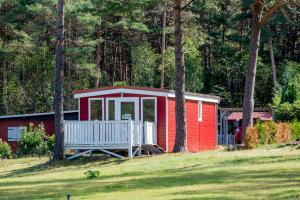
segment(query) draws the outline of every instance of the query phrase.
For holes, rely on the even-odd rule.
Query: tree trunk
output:
[[[8,103],[7,99],[8,95],[8,63],[5,59],[3,62],[2,76],[3,80],[2,80],[3,90],[2,99],[3,97],[2,101],[3,107],[3,114],[8,114]]]
[[[56,33],[56,39],[55,62],[55,136],[56,140],[55,143],[53,160],[56,162],[63,159],[63,153],[64,149],[63,144],[64,139],[63,116],[63,53],[64,31],[64,11],[63,13],[64,5],[64,0],[58,0],[57,7]]]
[[[269,40],[269,47],[271,62],[272,67],[273,81],[274,91],[277,91],[278,87],[277,86],[276,69],[275,61],[274,56],[273,47],[272,38],[270,35]]]
[[[185,99],[185,68],[184,63],[183,34],[182,30],[181,7],[181,0],[174,0],[174,12],[175,34],[175,48],[176,80],[176,92],[175,90],[176,98],[176,136],[175,143],[173,151],[176,152],[182,152],[187,150],[186,145],[187,142],[186,137],[186,122]]]
[[[253,121],[254,99],[254,93],[256,73],[257,63],[258,52],[259,50],[261,30],[260,23],[262,16],[263,6],[263,2],[262,2],[258,0],[252,5],[252,25],[251,38],[249,50],[249,54],[247,74],[246,78],[244,94],[243,107],[243,140],[245,137],[246,128],[250,126],[253,126]]]
[[[72,108],[72,98],[73,100],[72,91],[72,66],[73,64],[71,60],[68,60],[67,63],[67,74],[68,82],[67,95],[66,106],[67,110],[71,110]]]
[[[165,28],[166,30],[166,14],[167,8],[165,0],[163,3],[162,24],[162,33],[161,50],[161,67],[160,88],[164,89],[164,77],[165,61],[164,62],[165,55],[165,49],[166,33]]]
[[[101,66],[100,62],[101,64],[101,45],[99,42],[96,46],[96,71],[95,84],[95,88],[98,88],[99,86],[101,74],[101,69],[100,64]],[[98,40],[100,36],[100,32],[98,30],[97,34],[97,38]]]

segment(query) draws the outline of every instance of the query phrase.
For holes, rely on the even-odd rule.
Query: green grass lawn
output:
[[[66,194],[71,193],[71,200],[82,199],[165,199],[300,199],[300,150],[287,147],[283,148],[267,147],[261,149],[229,152],[219,150],[200,153],[172,154],[165,154],[160,156],[137,158],[130,160],[122,160],[116,159],[87,161],[87,160],[68,161],[56,168],[43,165],[48,158],[26,158],[0,161],[0,199],[66,199]],[[98,170],[102,172],[98,179],[87,179],[83,173],[88,170]]]

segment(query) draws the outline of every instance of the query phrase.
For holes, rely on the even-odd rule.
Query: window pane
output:
[[[102,121],[102,112],[103,114],[102,105],[102,100],[91,100],[90,103],[91,120],[98,120]]]
[[[153,99],[144,99],[143,102],[143,121],[154,122],[155,122],[155,100]]]
[[[135,103],[133,102],[121,102],[121,120],[126,120],[130,119],[135,120]]]
[[[108,107],[109,105],[108,110],[109,108],[108,115],[108,120],[115,120],[115,100],[109,100],[108,103]]]

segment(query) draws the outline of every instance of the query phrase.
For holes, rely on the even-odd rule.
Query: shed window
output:
[[[90,120],[98,120],[102,121],[103,119],[103,99],[90,99],[89,105],[90,109]]]
[[[143,122],[147,121],[150,122],[156,122],[156,100],[155,98],[147,99],[146,98],[142,100],[143,118]]]
[[[20,132],[21,128],[19,127],[8,127],[7,130],[8,137],[8,141],[20,141]]]
[[[202,101],[198,101],[198,121],[202,121]]]
[[[108,120],[115,120],[115,100],[108,100]]]

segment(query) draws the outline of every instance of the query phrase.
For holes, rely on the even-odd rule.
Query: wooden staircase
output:
[[[142,147],[142,152],[147,155],[154,155],[161,154],[165,153],[165,150],[161,148],[161,147],[157,145],[147,144],[143,144]]]

